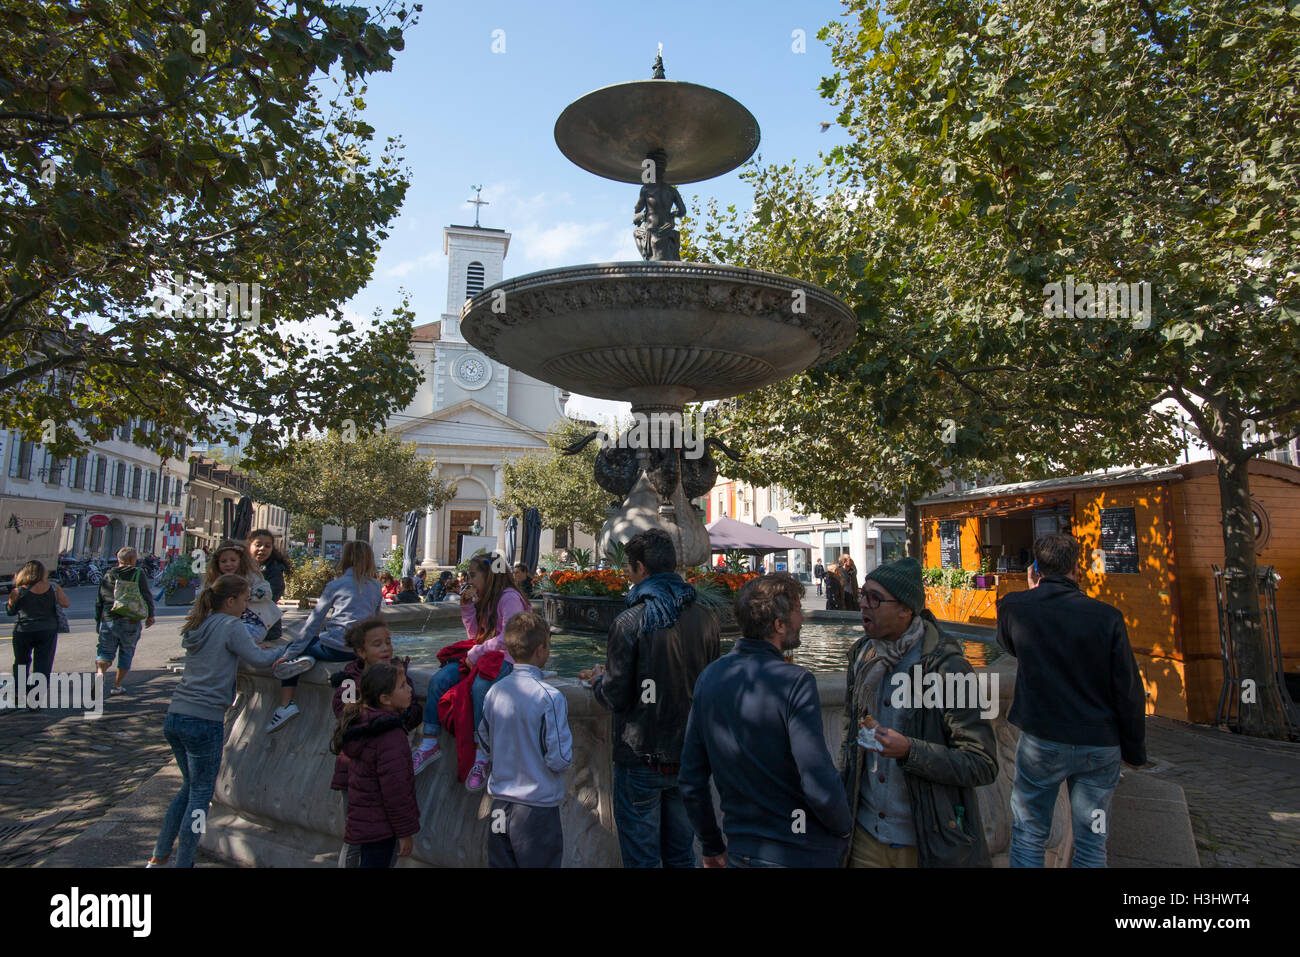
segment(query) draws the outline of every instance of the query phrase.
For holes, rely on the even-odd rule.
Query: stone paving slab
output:
[[[1152,716],[1147,718],[1147,749],[1154,766],[1141,772],[1182,786],[1202,867],[1294,867],[1300,864],[1300,744],[1249,738],[1211,728]]]

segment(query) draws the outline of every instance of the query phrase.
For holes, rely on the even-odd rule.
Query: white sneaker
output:
[[[284,662],[273,669],[273,676],[278,679],[283,680],[295,677],[308,671],[316,665],[316,659],[306,655]]]
[[[300,712],[296,702],[291,701],[288,705],[276,708],[266,728],[267,733],[273,733],[281,729],[291,720],[299,716]]]

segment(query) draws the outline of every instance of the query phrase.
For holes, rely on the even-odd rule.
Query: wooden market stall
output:
[[[1085,593],[1121,609],[1147,691],[1148,712],[1185,721],[1213,722],[1223,678],[1212,564],[1224,565],[1218,485],[1213,461],[1180,465],[1120,470],[930,496],[919,501],[926,568],[980,569],[982,560],[991,571],[990,588],[927,588],[927,602],[939,619],[983,625],[996,624],[996,597],[1028,587],[1025,569],[1035,537],[1058,529],[1077,536],[1081,544],[1080,586]],[[1288,675],[1300,670],[1300,482],[1300,468],[1259,459],[1250,464],[1252,510],[1255,514],[1258,565],[1272,565],[1281,577],[1277,590],[1277,611],[1284,667]]]

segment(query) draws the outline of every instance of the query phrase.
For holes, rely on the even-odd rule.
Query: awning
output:
[[[739,551],[764,553],[794,549],[810,549],[811,545],[749,523],[743,523],[731,518],[724,516],[707,525],[712,551],[741,550]]]
[[[1073,506],[1072,496],[1043,496],[1010,501],[1006,500],[994,500],[983,503],[973,503],[967,508],[938,515],[925,513],[926,509],[931,509],[940,503],[919,506],[922,512],[921,521],[936,521],[978,517],[997,517],[1064,505]]]

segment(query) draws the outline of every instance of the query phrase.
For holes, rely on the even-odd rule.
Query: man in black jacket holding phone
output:
[[[1006,595],[998,602],[997,641],[1019,661],[1015,693],[1008,720],[1021,729],[1012,799],[1013,832],[1010,856],[1011,867],[1042,867],[1053,810],[1061,781],[1067,781],[1073,817],[1073,867],[1105,867],[1111,799],[1120,775],[1121,760],[1133,767],[1146,763],[1144,689],[1120,610],[1083,594],[1078,586],[1079,543],[1071,536],[1057,533],[1044,536],[1034,542],[1035,569],[1029,571],[1031,590]]]

